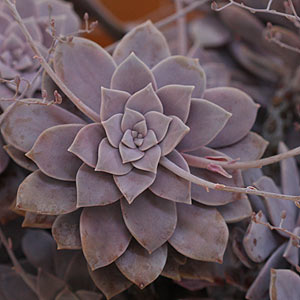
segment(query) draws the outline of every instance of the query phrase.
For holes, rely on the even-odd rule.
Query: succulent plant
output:
[[[28,82],[32,82],[40,66],[39,61],[35,59],[32,51],[17,23],[14,19],[5,2],[2,0],[0,2],[0,77],[8,81],[4,83],[0,83],[0,99],[6,98],[10,98],[15,94],[16,86],[9,81],[17,77],[21,79],[19,90],[22,93],[26,87]],[[35,42],[46,58],[48,50],[51,45],[53,39],[50,30],[50,19],[54,19],[54,24],[56,35],[62,34],[65,35],[75,32],[79,29],[80,23],[79,19],[72,9],[72,5],[68,3],[58,0],[17,0],[16,4],[18,11],[23,19],[26,26]],[[36,90],[40,88],[40,76],[27,91],[27,95],[33,95]],[[6,107],[6,103],[1,100],[1,105]]]
[[[33,172],[20,185],[17,197],[17,208],[32,213],[58,216],[51,229],[60,249],[81,249],[91,269],[91,275],[98,287],[109,298],[126,289],[133,283],[142,288],[156,279],[163,271],[171,245],[182,255],[195,260],[221,263],[228,239],[228,230],[225,222],[235,222],[250,216],[252,211],[246,195],[213,190],[208,193],[205,188],[191,183],[185,176],[194,175],[216,183],[242,187],[243,183],[240,169],[226,171],[214,162],[236,159],[253,160],[261,157],[268,143],[255,133],[249,132],[255,120],[258,107],[248,95],[238,89],[222,87],[205,90],[205,74],[197,60],[182,56],[171,56],[165,38],[149,21],[126,33],[115,50],[112,57],[100,46],[88,40],[75,37],[67,41],[60,41],[55,49],[53,67],[57,77],[67,86],[69,98],[82,112],[75,114],[57,105],[44,106],[21,103],[14,104],[4,117],[1,131],[10,150],[9,154],[24,167]],[[48,78],[44,76],[44,89],[51,89]]]
[[[254,197],[250,196],[254,210],[259,211],[250,223],[246,232],[242,240],[241,251],[239,257],[243,263],[253,268],[253,262],[262,264],[257,277],[250,287],[246,295],[247,299],[269,299],[268,294],[272,300],[277,299],[297,299],[299,295],[299,290],[292,288],[285,289],[294,281],[299,282],[300,277],[291,270],[299,270],[299,240],[295,239],[290,233],[299,236],[300,230],[299,224],[300,219],[299,210],[294,203],[285,200],[265,198],[262,203]],[[299,195],[300,191],[299,171],[294,157],[281,161],[281,188],[284,193],[291,195]],[[262,176],[262,172],[254,172],[250,170],[244,173],[246,183],[255,182],[254,185],[259,188],[269,191],[279,191],[279,188],[270,177]],[[279,152],[284,153],[289,149],[282,143],[279,146]],[[274,226],[276,230],[271,231],[269,226]],[[289,270],[279,270],[277,269],[291,269]]]

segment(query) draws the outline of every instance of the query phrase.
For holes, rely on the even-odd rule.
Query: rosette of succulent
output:
[[[25,212],[57,216],[52,226],[52,233],[60,249],[81,249],[89,265],[92,278],[100,290],[109,298],[126,289],[133,284],[143,288],[155,280],[163,271],[169,252],[174,251],[185,257],[200,261],[221,263],[228,239],[228,230],[226,222],[235,222],[251,215],[252,210],[245,193],[264,195],[298,201],[298,196],[281,195],[244,187],[240,169],[266,163],[260,160],[267,143],[250,130],[255,120],[258,107],[248,95],[237,89],[223,87],[205,90],[205,74],[198,61],[184,56],[171,56],[165,38],[149,21],[128,32],[119,43],[112,56],[94,42],[78,37],[59,41],[54,51],[53,70],[40,53],[32,40],[31,45],[48,75],[76,107],[80,114],[56,105],[44,106],[19,102],[14,104],[4,117],[1,130],[6,142],[18,155],[19,162],[34,171],[23,181],[18,190],[16,206]],[[52,86],[45,75],[43,88],[50,91]],[[275,157],[267,159],[266,164],[279,159]],[[254,162],[235,162],[235,158]],[[8,0],[11,10],[15,11],[13,4]],[[298,149],[285,155],[298,153]],[[25,27],[24,32],[31,38]]]
[[[0,100],[8,99],[5,101],[1,101],[1,107],[6,108],[7,104],[10,104],[20,93],[24,96],[30,97],[40,88],[41,82],[41,72],[38,72],[40,65],[27,41],[25,36],[20,29],[18,23],[14,20],[13,15],[4,1],[0,0],[0,76],[1,80],[0,85]],[[47,58],[49,48],[51,49],[54,34],[58,36],[74,33],[80,28],[80,21],[78,17],[75,13],[71,4],[60,0],[16,0],[16,7],[23,20],[24,25],[30,33],[35,43],[43,55]]]

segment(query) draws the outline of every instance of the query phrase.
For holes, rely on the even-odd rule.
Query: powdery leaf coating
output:
[[[114,203],[118,200],[123,196],[115,184],[113,180],[113,176],[110,174],[102,172],[96,172],[91,168],[87,165],[83,164],[78,171],[76,179],[77,189],[77,207],[81,207],[96,206],[100,205],[102,206]]]
[[[159,276],[163,269],[165,265],[167,258],[167,245],[164,245],[156,250],[150,254],[143,248],[137,243],[133,241],[128,248],[128,250],[116,261],[116,265],[125,277],[142,289],[148,285],[152,282]]]
[[[191,151],[196,149],[207,144],[215,138],[224,127],[231,118],[231,114],[225,110],[218,106],[206,100],[200,99],[192,99],[191,103],[191,107],[189,117],[186,124],[191,129],[189,133],[185,136],[179,145],[179,149],[182,151]],[[214,122],[211,121],[212,114],[214,117]]]
[[[100,112],[101,94],[101,86],[109,88],[112,75],[116,67],[115,63],[109,54],[105,51],[96,43],[86,39],[77,37],[74,37],[72,41],[67,43],[60,42],[56,48],[54,59],[54,70],[59,77],[75,95],[96,112]]]
[[[98,157],[98,149],[99,143],[105,136],[105,132],[103,128],[100,124],[96,123],[92,123],[87,125],[80,129],[73,142],[68,150],[74,154],[78,157],[85,163],[89,166],[95,168],[97,163]]]
[[[20,209],[37,213],[52,215],[57,215],[69,213],[76,210],[76,187],[74,183],[53,179],[43,174],[41,171],[37,170],[28,176],[26,178],[19,187],[17,197],[16,207]],[[41,199],[45,199],[45,201],[41,201]]]
[[[124,199],[121,200],[121,205],[123,217],[127,228],[137,241],[150,253],[151,253],[163,245],[172,235],[175,229],[177,222],[177,217],[176,206],[174,202],[165,200],[161,202],[161,198],[156,196],[149,191],[146,191],[137,197],[136,201],[130,204]],[[157,225],[160,229],[158,233],[156,229]],[[156,223],[156,227],[152,225]]]
[[[218,88],[207,89],[204,94],[204,98],[232,113],[231,117],[222,130],[217,136],[210,144],[211,147],[224,147],[234,143],[246,136],[252,127],[255,121],[257,112],[259,106],[245,93],[237,89],[228,87],[222,87]]]
[[[243,245],[246,252],[250,259],[257,263],[262,262],[279,246],[279,240],[277,239],[275,234],[266,227],[260,224],[256,224],[256,223],[252,221],[249,225],[246,233],[243,240]],[[263,222],[267,222],[266,217],[260,212],[261,216],[263,216],[259,219]]]
[[[145,87],[150,83],[152,83],[154,89],[156,90],[156,82],[154,77],[150,69],[146,66],[144,62],[139,59],[133,52],[118,66],[112,77],[110,88],[112,89],[121,90],[127,92],[131,94],[137,92]]]
[[[128,289],[132,284],[129,280],[125,278],[116,266],[115,264],[111,264],[111,265],[92,271],[89,268],[90,275],[93,280],[95,284],[101,291],[105,296],[107,299],[111,299],[111,298]]]
[[[1,128],[1,132],[6,142],[10,144],[20,151],[27,152],[30,150],[38,137],[44,130],[53,126],[63,124],[84,124],[84,121],[70,112],[55,105],[48,106],[36,105],[28,105],[20,103],[16,103],[9,111],[5,120]]]
[[[201,68],[197,59],[193,59],[182,56],[171,56],[159,62],[152,70],[156,80],[158,88],[168,85],[174,84],[185,85],[193,85],[195,88],[192,94],[193,97],[202,98],[203,94],[205,88],[206,82],[205,74],[202,68]]]
[[[79,223],[81,212],[81,210],[77,210],[69,214],[63,215],[58,216],[54,222],[52,228],[52,234],[57,244],[58,249],[81,249],[81,242],[79,228]]]
[[[68,181],[75,181],[78,170],[82,163],[82,161],[72,153],[67,151],[70,145],[79,131],[84,126],[79,124],[70,124],[66,125],[57,125],[45,130],[38,138],[30,151],[26,153],[27,157],[34,161],[41,171],[48,176],[56,179]],[[60,167],[64,164],[64,168]]]
[[[175,202],[179,202],[189,204],[191,204],[191,183],[179,177],[171,172],[165,168],[159,165],[157,172],[156,178],[153,184],[149,188],[154,194],[165,199],[171,200]],[[183,169],[189,172],[189,166],[179,152],[175,150],[166,157],[171,160],[171,161]],[[171,188],[169,187],[177,187],[175,188]]]
[[[112,204],[100,207],[86,208],[83,209],[80,220],[80,233],[83,253],[90,266],[93,270],[109,265],[122,255],[127,248],[131,239],[131,236],[126,227],[123,221],[120,206],[117,202],[117,204]]]
[[[163,59],[171,55],[169,49],[167,42],[165,38],[160,31],[155,28],[151,22],[152,21],[148,21],[138,26],[137,26],[125,36],[117,46],[113,54],[114,60],[119,64],[131,54],[131,51],[151,68],[158,63]],[[147,46],[145,49],[145,44]]]
[[[263,299],[267,297],[269,291],[268,291],[270,280],[270,269],[273,268],[285,268],[288,266],[287,262],[281,259],[283,253],[286,246],[286,243],[284,243],[274,252],[265,264],[261,270],[257,277],[248,290],[246,295],[246,299],[252,300]]]
[[[297,300],[299,299],[300,291],[300,276],[296,273],[290,270],[284,269],[272,269],[271,272],[271,279],[269,292],[270,296],[270,300],[278,300],[282,299]]]
[[[184,204],[177,204],[177,211],[178,215],[177,226],[169,242],[178,252],[190,258],[211,262],[215,262],[222,263],[223,257],[226,247],[229,234],[228,229],[224,220],[218,211],[215,209],[197,206],[191,206]],[[207,228],[211,228],[208,232]]]

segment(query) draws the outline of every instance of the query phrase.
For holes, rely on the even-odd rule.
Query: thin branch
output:
[[[24,281],[31,289],[36,295],[38,295],[36,287],[34,282],[29,278],[24,270],[20,264],[15,256],[13,251],[12,250],[11,242],[8,241],[5,236],[0,226],[0,240],[4,246],[14,266],[15,270],[21,277]]]
[[[275,37],[273,37],[269,39],[269,41],[274,43],[275,44],[276,44],[282,48],[288,49],[289,50],[300,54],[300,49],[296,47],[291,46],[281,41],[277,38]]]
[[[159,29],[175,21],[179,18],[183,16],[184,16],[198,7],[209,1],[207,0],[198,0],[193,2],[181,10],[159,21],[153,24]],[[119,42],[119,41],[116,42],[110,45],[105,48],[106,51],[111,52],[115,49]]]
[[[38,48],[35,44],[31,36],[22,19],[17,10],[15,5],[9,0],[4,0],[12,14],[13,14],[14,18],[19,25],[28,42],[40,63],[51,78],[68,98],[72,101],[75,106],[81,111],[94,121],[99,123],[100,119],[97,113],[87,106],[71,91],[69,89],[59,77],[56,74],[41,53]]]
[[[290,158],[300,154],[300,147],[298,147],[293,149],[286,152],[282,153],[276,155],[261,159],[252,161],[246,161],[238,162],[237,160],[229,161],[225,161],[209,159],[192,155],[185,153],[181,153],[189,165],[193,167],[203,168],[207,168],[211,164],[219,165],[226,169],[241,169],[260,168],[264,166],[279,162],[284,159]]]
[[[238,187],[226,186],[223,184],[216,184],[197,177],[179,167],[175,164],[165,157],[162,157],[159,163],[164,167],[172,172],[178,176],[184,179],[202,187],[209,191],[209,189],[237,193],[250,194],[270,198],[274,198],[284,200],[292,201],[296,203],[300,202],[300,196],[293,196],[274,193],[257,190],[256,188],[252,187],[242,188]]]

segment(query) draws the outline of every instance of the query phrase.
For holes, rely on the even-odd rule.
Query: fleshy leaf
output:
[[[77,172],[82,163],[80,159],[72,153],[68,152],[68,148],[69,148],[80,129],[82,129],[84,125],[76,124],[69,124],[65,125],[59,125],[46,129],[38,138],[30,151],[25,155],[35,162],[41,171],[48,176],[56,179],[70,181],[75,181]]]
[[[55,215],[46,215],[38,214],[31,212],[27,212],[29,211],[25,212],[25,216],[22,225],[22,227],[39,228],[47,229],[51,229],[52,226],[54,221],[55,221],[56,217]]]
[[[159,166],[157,170],[156,178],[153,184],[149,188],[154,194],[158,196],[175,202],[179,202],[189,204],[191,204],[191,183],[188,181],[179,177],[170,171],[161,166]],[[189,172],[189,169],[188,165],[182,156],[175,150],[166,157],[178,166],[184,170]]]
[[[119,151],[119,150],[111,146],[107,138],[104,138],[101,142],[99,146],[98,155],[98,160],[97,165],[95,170],[98,171],[105,172],[116,175],[123,175],[128,173],[132,169],[132,165],[128,163],[127,164],[123,164],[121,158]]]
[[[201,98],[205,89],[206,81],[205,73],[199,64],[198,59],[194,59],[181,56],[172,56],[163,60],[156,65],[152,70],[156,80],[158,88],[168,85],[176,84],[183,85],[194,86],[195,88],[192,94],[193,97]]]
[[[133,53],[131,53],[116,69],[112,77],[111,84],[111,88],[114,89],[129,92],[127,93],[133,94],[140,90],[144,88],[151,82],[155,91],[156,89],[156,82],[154,77],[150,69]]]
[[[247,135],[252,127],[255,121],[259,105],[255,104],[251,97],[245,93],[240,90],[234,88],[228,87],[220,87],[218,88],[207,89],[204,94],[204,98],[213,103],[220,106],[228,112],[232,113],[231,117],[223,129],[214,139],[210,144],[211,147],[224,147],[235,143]]]
[[[291,270],[285,269],[281,269],[277,270],[275,269],[271,269],[271,279],[269,291],[270,296],[270,300],[277,300],[284,299],[295,300],[299,299],[300,291],[300,276],[296,273]]]
[[[128,174],[119,176],[114,175],[114,179],[116,184],[130,205],[133,201],[138,196],[150,186],[154,182],[156,175],[153,173],[140,170],[136,169],[132,169]]]
[[[126,227],[123,220],[119,203],[98,207],[84,208],[81,215],[80,222],[80,231],[83,253],[90,266],[93,270],[109,265],[122,255],[127,248],[131,239],[131,236]]]
[[[294,246],[294,239],[291,237],[283,255],[284,258],[292,265],[297,268],[299,265],[299,248]],[[293,234],[297,235],[295,236],[300,236],[300,227],[296,227],[293,231]]]
[[[170,51],[167,42],[165,38],[159,30],[153,25],[151,21],[148,21],[136,27],[125,35],[117,46],[113,54],[114,60],[119,64],[130,55],[131,52],[133,52],[147,65],[151,68],[158,63],[163,59],[170,56]]]
[[[185,151],[191,151],[202,146],[204,146],[214,139],[221,131],[227,123],[231,116],[231,114],[219,106],[209,102],[210,101],[199,99],[192,99],[190,113],[186,125],[190,128],[190,132],[186,135],[178,146],[180,150]]]
[[[168,117],[161,113],[155,111],[151,111],[145,114],[146,123],[149,130],[153,130],[157,138],[158,142],[161,142],[165,136],[169,127],[169,125],[172,120],[172,118]]]
[[[81,249],[81,244],[79,228],[79,223],[81,212],[79,209],[74,212],[67,214],[58,216],[55,221],[52,227],[52,233],[53,237],[57,243],[58,249]]]
[[[110,88],[111,79],[116,67],[115,63],[109,54],[104,49],[94,42],[80,37],[74,37],[70,42],[60,42],[55,49],[54,60],[54,70],[59,77],[76,96],[88,106],[98,113],[100,111],[101,95],[101,91],[100,87]]]
[[[46,129],[53,126],[63,124],[84,124],[84,121],[80,119],[80,118],[56,105],[47,106],[37,105],[30,105],[22,103],[16,103],[5,116],[1,130],[3,136],[7,143],[24,152],[28,152],[32,147],[39,135]]]
[[[178,203],[177,206],[177,211],[178,217],[176,229],[169,242],[178,252],[190,258],[210,262],[215,262],[222,263],[228,239],[229,234],[227,226],[221,214],[215,209],[193,205],[189,205]]]
[[[97,172],[88,166],[83,164],[80,168],[77,174],[76,180],[77,188],[77,207],[101,206],[113,203],[120,199],[122,195],[117,187],[114,182],[112,175],[104,172]]]
[[[156,174],[157,170],[157,168],[161,155],[161,148],[157,145],[153,147],[144,152],[145,154],[142,158],[136,161],[133,161],[132,164],[135,168],[145,171],[151,172]]]
[[[137,111],[143,114],[143,115],[148,112],[151,111],[156,111],[161,113],[163,112],[163,108],[162,104],[160,100],[156,94],[151,83],[144,88],[144,89],[140,90],[131,96],[126,104],[126,107],[133,110]]]
[[[102,122],[102,126],[104,127],[108,140],[113,147],[118,148],[123,135],[123,133],[121,129],[121,122],[123,118],[123,114],[119,114],[121,113],[114,115],[105,121]]]
[[[44,175],[41,171],[37,170],[31,174],[23,181],[18,190],[16,206],[20,209],[37,213],[51,215],[57,215],[69,213],[76,210],[76,187],[74,183],[54,179]]]
[[[121,124],[121,128],[123,132],[126,132],[127,129],[131,129],[132,130],[134,125],[139,122],[145,120],[144,116],[141,113],[131,109],[127,108],[126,107],[125,111]]]
[[[239,159],[239,161],[250,161],[260,159],[264,153],[269,143],[259,135],[253,132],[249,132],[249,134],[241,140],[234,144],[227,147],[217,149],[227,155],[233,159]]]
[[[167,245],[164,245],[156,250],[151,254],[150,254],[136,242],[132,241],[126,252],[116,261],[116,265],[125,277],[135,284],[141,289],[145,287],[155,280],[161,273],[163,269],[167,259]]]
[[[97,163],[98,157],[98,148],[101,141],[105,136],[105,132],[101,124],[97,123],[93,123],[87,125],[80,129],[68,151],[72,152],[74,154],[78,157],[85,163],[91,167],[95,168]]]
[[[260,224],[256,224],[253,220],[249,225],[245,236],[243,240],[243,245],[246,252],[250,259],[257,263],[263,262],[279,245],[279,241],[274,233],[268,228]],[[266,217],[260,212],[255,216],[263,222],[267,223]]]
[[[161,156],[163,156],[167,155],[172,152],[175,148],[181,141],[185,135],[189,133],[190,129],[190,128],[183,123],[183,121],[176,116],[171,116],[172,120],[170,124],[166,135],[162,141],[159,145],[161,148],[162,152]]]
[[[130,94],[124,91],[115,90],[111,89],[103,88],[102,86],[101,91],[102,94],[100,114],[101,121],[104,121],[108,119],[114,115],[120,113],[124,113],[124,111],[125,105],[130,96]]]
[[[111,264],[111,265],[92,271],[89,268],[90,275],[95,284],[101,291],[106,297],[107,299],[111,299],[111,298],[128,289],[132,284],[128,279],[126,279],[118,269],[115,264]]]
[[[147,134],[144,139],[142,144],[139,148],[141,151],[145,151],[156,145],[157,145],[158,142],[155,134],[153,130],[148,130]]]
[[[143,158],[145,153],[136,148],[135,149],[129,148],[122,143],[119,147],[119,151],[122,159],[122,163],[125,164],[125,163],[137,161]]]
[[[191,98],[194,88],[193,86],[175,85],[168,85],[160,88],[157,92],[157,94],[160,99],[163,106],[164,114],[169,116],[173,115],[179,118],[185,123],[187,120],[189,115],[191,102]]]
[[[174,202],[166,200],[156,196],[149,191],[144,191],[131,205],[124,199],[121,200],[121,206],[124,220],[127,227],[136,240],[150,253],[154,251],[164,244],[172,235],[176,227],[177,219],[176,206]]]

